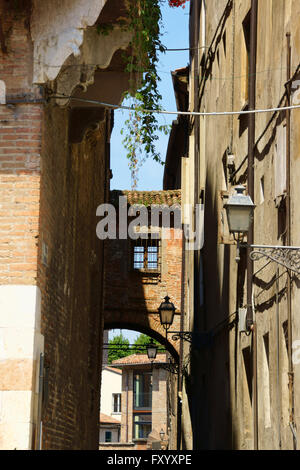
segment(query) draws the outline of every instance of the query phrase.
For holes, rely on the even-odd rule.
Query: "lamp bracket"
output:
[[[250,254],[250,258],[254,261],[257,261],[264,257],[276,263],[281,265],[290,270],[300,275],[300,247],[288,246],[278,246],[256,245],[245,245],[253,250]]]
[[[179,372],[179,364],[175,363],[169,363],[167,364],[161,365],[161,369],[162,368],[173,374],[178,374]]]
[[[171,332],[173,333],[172,338],[174,341],[181,339],[190,343],[194,345],[196,349],[201,349],[201,348],[209,346],[212,342],[212,334],[209,332],[194,332],[182,331],[184,332],[178,331],[180,332]]]
[[[193,338],[194,336],[193,332],[175,332],[172,337],[173,340],[176,341],[180,339],[187,341],[191,343],[193,342]]]

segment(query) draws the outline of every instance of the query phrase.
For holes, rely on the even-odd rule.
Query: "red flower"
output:
[[[169,6],[172,7],[176,7],[183,6],[181,7],[185,8],[185,3],[190,0],[169,0]]]

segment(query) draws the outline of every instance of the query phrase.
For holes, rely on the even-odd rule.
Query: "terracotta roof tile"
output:
[[[166,205],[170,206],[175,205],[181,205],[181,190],[159,191],[138,191],[118,190],[114,190],[110,192],[110,202],[116,207],[118,207],[119,201],[119,197],[123,196],[127,197],[128,205],[143,205],[149,207],[152,205]]]
[[[153,363],[147,358],[149,357],[145,354],[135,354],[125,357],[112,361],[112,365],[116,365],[120,367],[122,366],[133,365],[147,365]],[[156,359],[152,362],[156,364],[162,363],[166,363],[166,354],[164,353],[161,353],[157,354]]]
[[[108,366],[104,366],[103,369],[104,370],[106,370],[114,372],[118,374],[122,374],[122,370],[118,369],[114,367],[114,368]]]
[[[103,413],[100,413],[100,423],[106,424],[110,423],[111,424],[119,424],[120,426],[121,422],[116,419]]]

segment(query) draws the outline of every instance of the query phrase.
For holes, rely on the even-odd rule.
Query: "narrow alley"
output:
[[[298,187],[300,176],[300,1],[294,0],[103,0],[0,0],[0,450],[98,450],[97,455],[112,455],[114,465],[124,450],[139,459],[140,451],[183,453],[182,464],[189,464],[187,453],[202,450],[298,450],[300,423],[300,320],[296,310],[300,300],[300,251]],[[167,36],[176,34],[180,42],[165,45]]]

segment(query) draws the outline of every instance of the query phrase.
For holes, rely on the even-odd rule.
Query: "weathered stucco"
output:
[[[107,0],[90,0],[87,2],[84,0],[57,0],[49,2],[45,1],[34,0],[31,21],[31,33],[34,44],[34,72],[33,83],[44,83],[48,80],[54,80],[57,76],[64,61],[73,53],[77,57],[80,53],[80,47],[83,41],[84,31],[88,26],[92,26],[99,16],[101,11]]]
[[[127,31],[123,31],[116,27],[107,35],[99,34],[96,28],[89,28],[84,32],[82,45],[79,52],[76,56],[73,54],[65,61],[57,80],[56,94],[61,95],[71,95],[74,89],[79,85],[82,91],[86,92],[89,86],[94,84],[94,74],[97,69],[104,69],[108,68],[115,52],[121,49],[126,49],[131,38],[131,33]],[[56,101],[61,105],[68,103],[69,100],[60,100]],[[101,86],[98,90],[98,101],[101,97]],[[80,103],[75,101],[75,105],[80,105]],[[93,98],[96,99],[95,95]]]
[[[252,449],[256,447],[255,409],[253,357],[254,336],[240,333],[237,313],[239,307],[247,307],[247,250],[242,250],[240,263],[236,264],[236,248],[224,221],[225,213],[221,216],[223,206],[236,184],[248,184],[248,116],[208,116],[195,122],[199,130],[199,144],[193,141],[193,132],[190,140],[191,158],[199,162],[198,194],[204,189],[205,203],[205,245],[202,253],[205,299],[204,309],[188,313],[205,331],[218,331],[209,348],[194,354],[191,361],[192,389],[182,405],[191,413],[194,426],[193,441],[194,448],[218,449],[223,448]],[[292,449],[294,445],[291,426],[299,429],[299,394],[300,380],[298,363],[293,364],[294,418],[290,417],[287,329],[288,311],[287,274],[283,268],[264,259],[254,263],[253,292],[254,318],[257,328],[257,423],[258,449]],[[248,99],[249,70],[247,64],[246,29],[251,0],[225,1],[213,0],[206,3],[206,18],[202,9],[197,18],[192,8],[191,33],[192,39],[194,25],[198,25],[201,31],[196,40],[198,45],[208,47],[209,51],[199,55],[199,83],[200,111],[235,111],[245,109]],[[278,171],[278,159],[282,158],[282,168],[286,167],[286,150],[284,145],[286,113],[262,113],[256,115],[254,173],[254,202],[256,206],[254,220],[254,243],[266,245],[286,245],[286,195],[282,190],[286,181],[277,184],[278,178],[286,177]],[[291,76],[295,73],[300,58],[299,21],[299,2],[291,0],[284,2],[267,0],[258,4],[257,60],[256,73],[256,109],[263,109],[285,105],[287,74],[287,33],[291,33]],[[299,114],[298,110],[291,112],[291,245],[299,246]],[[298,340],[300,329],[298,313],[299,297],[298,279],[295,275],[292,280],[291,310],[292,314],[292,343]],[[190,90],[193,94],[196,56],[192,54]],[[203,406],[196,408],[187,399],[195,395],[195,403],[200,401]],[[227,154],[234,156],[234,168],[228,166]],[[191,283],[186,301],[191,297],[195,299]],[[191,109],[196,104],[191,94]],[[187,260],[188,271],[191,265]]]

